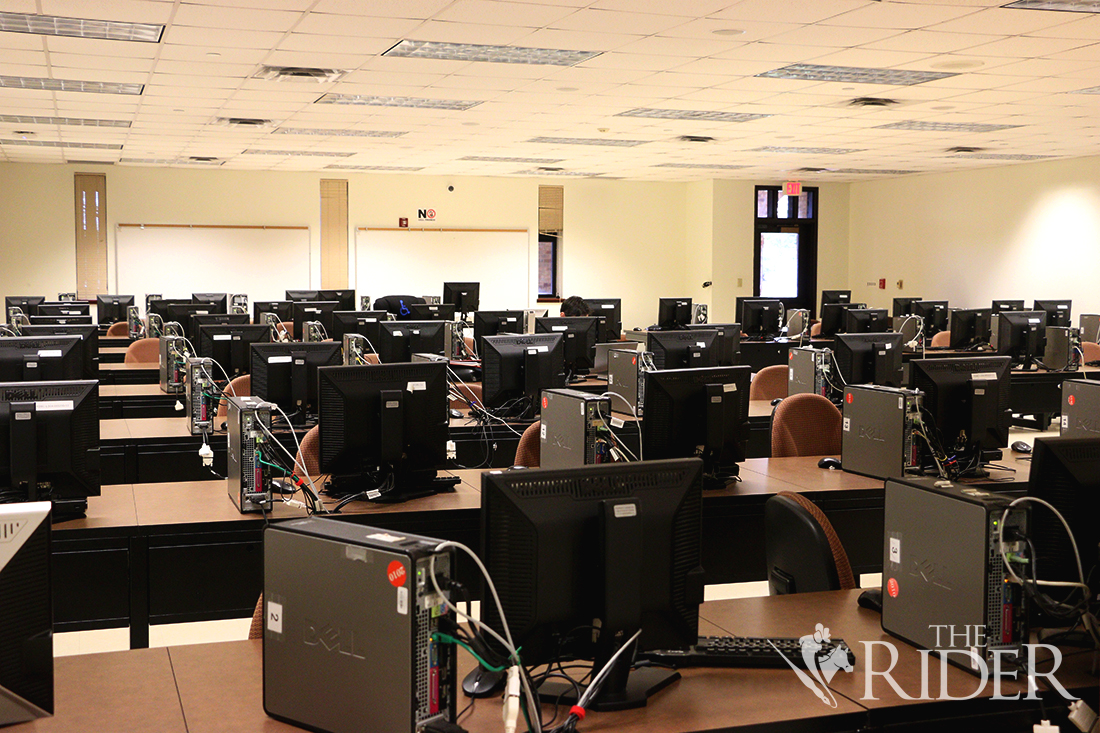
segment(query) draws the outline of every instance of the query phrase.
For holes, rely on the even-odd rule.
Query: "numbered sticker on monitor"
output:
[[[568,327],[566,326],[553,326],[552,325],[551,330],[555,332],[562,332],[567,331]]]
[[[286,356],[274,356],[268,357],[268,364],[287,363],[292,363],[292,357],[288,355]]]
[[[972,381],[995,381],[997,378],[997,374],[991,372],[989,373],[973,373],[971,376]]]
[[[74,402],[71,400],[59,400],[55,401],[37,401],[35,404],[36,411],[40,412],[53,411],[72,411],[74,408]]]
[[[232,339],[232,334],[214,334],[211,338],[215,341],[226,341]]]
[[[850,432],[850,418],[846,416],[843,420],[842,428],[844,432]]]

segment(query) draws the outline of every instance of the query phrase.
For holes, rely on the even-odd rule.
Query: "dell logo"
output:
[[[865,439],[877,442],[885,442],[885,438],[883,436],[883,431],[881,427],[869,426],[859,426],[858,433],[860,439]]]
[[[344,629],[328,624],[320,627],[307,619],[303,640],[306,645],[320,647],[330,652],[334,652],[358,659],[366,659],[356,652],[354,630]]]

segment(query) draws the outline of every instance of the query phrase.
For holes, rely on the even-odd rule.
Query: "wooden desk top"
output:
[[[159,370],[159,364],[156,362],[142,362],[140,363],[103,363],[99,364],[99,370],[118,371],[131,371],[150,370],[155,371]]]
[[[102,355],[124,355],[129,347],[127,346],[117,346],[103,345],[102,340],[98,352]]]
[[[885,481],[838,470],[821,469],[817,466],[820,456],[773,458],[759,458],[749,459],[740,464],[742,480],[747,482],[749,474],[761,475],[766,478],[769,485],[777,481],[796,486],[793,490],[802,492],[835,491],[862,489],[882,489]],[[765,493],[776,493],[775,488]]]
[[[132,385],[126,384],[99,384],[99,398],[108,398],[149,397],[180,398],[184,396],[177,394],[171,395],[161,390],[159,384],[136,384]]]

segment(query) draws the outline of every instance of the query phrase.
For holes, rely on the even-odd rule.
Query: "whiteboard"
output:
[[[145,293],[156,293],[168,298],[189,297],[194,292],[246,293],[250,300],[282,300],[286,289],[308,288],[310,283],[310,232],[308,228],[220,227],[216,226],[176,227],[149,225],[141,226],[121,225],[116,228],[115,258],[117,293],[136,294],[140,303]]]
[[[443,282],[470,281],[480,283],[480,310],[526,309],[532,301],[531,290],[530,238],[528,230],[431,230],[405,229],[393,230],[361,228],[357,230],[355,252],[356,291],[375,299],[387,295],[442,295]]]

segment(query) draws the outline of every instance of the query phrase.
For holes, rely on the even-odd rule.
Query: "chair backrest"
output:
[[[127,348],[124,358],[124,363],[128,364],[137,363],[159,363],[159,338],[147,338],[137,340],[130,344]]]
[[[291,321],[287,321],[281,322],[276,326],[276,333],[280,339],[294,340],[294,323]]]
[[[264,630],[263,625],[264,618],[263,601],[263,593],[261,592],[253,613],[252,619],[248,635],[248,640],[255,640],[262,639]]]
[[[301,471],[303,467],[309,476],[315,476],[320,475],[319,456],[319,425],[310,429],[302,438],[300,452],[296,455],[297,459],[295,467],[296,472]]]
[[[482,384],[479,382],[457,382],[455,385],[459,396],[452,397],[450,401],[450,408],[460,410],[469,408],[474,405],[480,405],[482,402]]]
[[[1100,344],[1093,342],[1082,341],[1082,347],[1083,357],[1082,361],[1086,364],[1093,362],[1100,361]]]
[[[538,468],[540,464],[541,446],[540,430],[541,422],[537,420],[525,429],[519,441],[513,465],[531,468]]]
[[[777,406],[772,416],[771,437],[772,458],[795,456],[818,456],[840,454],[842,418],[840,411],[825,397],[815,394],[797,394],[786,398]]]
[[[114,323],[109,327],[106,333],[106,337],[125,337],[129,335],[129,326],[128,322],[123,321]]]
[[[776,595],[846,589],[857,587],[846,551],[828,519],[817,506],[800,494],[782,491],[765,503],[765,550],[770,593]]]
[[[426,302],[424,298],[418,296],[402,295],[386,295],[375,300],[373,305],[375,310],[384,310],[393,314],[399,318],[410,315],[407,306],[411,304],[423,304]]]
[[[810,334],[811,338],[815,337],[820,336],[822,328],[821,321],[817,321],[812,323],[810,327]]]
[[[950,346],[950,332],[946,331],[940,331],[933,335],[931,342],[931,346],[937,348],[941,348]]]
[[[242,397],[251,395],[251,379],[250,375],[246,374],[237,377],[230,381],[229,385],[225,391],[226,396],[231,396]],[[217,417],[223,417],[227,416],[227,402],[221,399],[217,412]]]
[[[749,400],[769,400],[788,397],[788,367],[784,364],[767,366],[755,374],[750,384]]]

